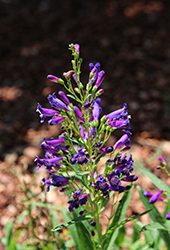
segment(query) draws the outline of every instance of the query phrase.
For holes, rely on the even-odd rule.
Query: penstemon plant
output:
[[[73,58],[72,62],[73,70],[64,73],[65,80],[49,74],[47,78],[54,83],[63,85],[67,92],[67,94],[62,91],[58,92],[59,99],[54,93],[48,97],[52,109],[44,108],[38,103],[37,111],[40,113],[41,122],[44,122],[46,117],[50,117],[47,124],[52,125],[61,124],[62,133],[57,138],[45,139],[40,146],[45,150],[45,159],[37,157],[37,169],[43,166],[46,168],[49,174],[49,179],[42,178],[42,182],[47,186],[47,193],[51,186],[58,187],[61,192],[66,192],[68,199],[69,221],[64,224],[56,226],[53,231],[61,230],[65,227],[69,227],[75,242],[76,249],[97,249],[108,250],[113,248],[118,232],[118,228],[127,222],[135,219],[148,212],[126,219],[125,217],[131,194],[133,183],[138,177],[133,174],[133,162],[132,155],[127,156],[126,152],[131,147],[130,117],[127,110],[127,104],[124,104],[122,108],[100,117],[102,109],[100,104],[101,100],[99,96],[105,91],[100,87],[104,79],[105,73],[100,67],[100,63],[93,64],[89,64],[90,70],[88,83],[84,86],[81,81],[80,77],[82,60],[79,55],[80,46],[76,44],[69,45]],[[111,202],[110,216],[106,217],[107,225],[106,231],[102,230],[102,226],[100,223],[100,216],[109,201]],[[114,145],[106,146],[106,144],[113,131],[121,128],[123,133]],[[98,164],[106,155],[103,171],[99,169]],[[71,100],[75,103],[78,105],[74,105]]]

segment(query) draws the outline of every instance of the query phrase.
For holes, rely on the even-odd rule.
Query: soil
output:
[[[1,237],[4,233],[4,226],[10,218],[17,217],[21,211],[16,202],[16,193],[21,191],[16,179],[9,172],[11,164],[15,164],[21,172],[21,162],[26,161],[28,168],[28,184],[35,166],[33,160],[36,154],[41,154],[40,143],[44,137],[56,136],[60,132],[58,127],[49,127],[45,124],[39,124],[39,115],[35,112],[38,101],[45,107],[50,107],[47,98],[48,94],[61,90],[61,86],[50,83],[46,78],[49,73],[63,78],[62,73],[71,69],[71,54],[67,47],[71,43],[78,43],[81,47],[81,55],[83,59],[82,72],[82,82],[87,82],[90,62],[95,63],[99,61],[102,69],[107,73],[102,87],[105,91],[102,98],[102,107],[105,114],[122,107],[123,103],[127,102],[129,114],[132,116],[131,125],[133,145],[132,149],[137,161],[155,171],[157,163],[156,159],[160,152],[169,160],[170,120],[170,7],[169,1],[135,1],[91,0],[81,1],[75,0],[71,1],[67,0],[31,0],[27,1],[17,0],[0,0],[0,7],[0,99],[0,169],[1,173],[0,192],[1,205],[0,210]],[[128,215],[135,214],[142,211],[137,193],[134,193],[133,203],[128,210]],[[156,190],[151,183],[141,176],[138,183],[145,189]],[[161,178],[169,185],[169,179],[161,173]],[[59,203],[64,204],[64,198],[58,199]]]

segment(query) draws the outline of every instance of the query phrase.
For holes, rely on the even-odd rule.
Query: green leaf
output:
[[[137,165],[138,166],[134,166],[136,167],[144,174],[153,182],[155,186],[157,186],[158,189],[163,190],[167,190],[168,194],[167,192],[167,195],[170,199],[170,187],[168,186],[157,177],[150,171],[147,169]]]
[[[147,210],[144,212],[138,215],[134,216],[132,216],[132,217],[122,221],[122,222],[119,223],[115,225],[110,228],[109,229],[107,232],[106,236],[110,234],[111,232],[112,234],[112,231],[125,224],[126,223],[134,220],[150,212],[152,209],[148,209],[150,210]]]
[[[91,238],[91,236],[85,226],[81,223],[77,223],[76,225],[78,237],[79,246],[79,250],[81,249],[82,250],[94,250],[93,245]]]
[[[163,224],[158,222],[155,222],[148,224],[142,227],[141,230],[142,231],[150,230],[149,231],[151,230],[158,229],[167,230],[165,231],[170,231],[170,227],[169,227],[165,224]]]
[[[133,231],[132,240],[133,243],[138,240],[140,239],[140,233],[138,223],[137,225],[136,221],[134,221]]]
[[[15,235],[11,242],[10,246],[9,246],[8,250],[16,250],[17,246],[16,248],[16,242],[19,236],[23,230],[18,230]]]
[[[17,219],[17,223],[22,223],[23,219],[28,215],[28,210],[24,210],[18,217]]]
[[[120,227],[119,227],[118,231],[118,235],[115,241],[115,243],[120,249],[123,245],[124,240],[125,236],[125,226],[124,225]]]
[[[80,222],[84,220],[92,219],[92,216],[90,215],[81,215],[83,216],[79,216],[64,224],[59,225],[53,228],[52,231],[57,231],[69,226],[76,223]]]
[[[123,194],[122,201],[122,202],[118,204],[117,209],[116,209],[114,217],[111,223],[109,228],[106,233],[103,244],[103,250],[110,250],[117,236],[118,232],[119,231],[115,232],[115,229],[111,229],[115,227],[116,224],[117,226],[119,222],[123,220],[126,214],[126,213],[130,199],[132,190],[132,187],[131,189],[127,191]],[[110,235],[108,236],[107,237],[108,231]]]
[[[6,226],[6,248],[8,249],[10,245],[12,238],[12,234],[13,224],[13,220],[12,219],[10,220],[9,221],[6,225],[5,228]]]
[[[148,198],[143,195],[143,193],[142,189],[138,186],[137,185],[137,189],[139,193],[140,197],[140,198],[146,209],[152,209],[151,213],[150,211],[150,216],[153,222],[157,222],[163,224],[164,224],[165,220],[158,211],[156,207],[152,204],[149,203]],[[168,249],[170,249],[170,240],[169,233],[167,231],[160,229],[158,229],[160,233],[160,234],[164,241]]]
[[[74,241],[76,250],[79,250],[78,241],[78,237],[76,228],[75,224],[71,225],[70,224],[69,230]],[[68,211],[63,210],[62,213],[63,218],[65,222],[67,222],[71,220],[72,218],[70,214],[71,213],[66,212]]]
[[[48,209],[62,211],[64,208],[66,211],[67,208],[63,206],[58,206],[50,204],[39,202],[24,201],[23,204],[26,205],[24,204],[29,205],[31,205],[37,207],[43,207]]]
[[[71,141],[75,143],[75,144],[79,144],[85,147],[87,146],[84,144],[84,143],[77,139],[73,137],[69,137],[64,135],[61,136],[65,138],[66,138],[66,139]]]
[[[78,102],[80,101],[74,96],[70,94],[67,94],[67,96],[77,101]]]

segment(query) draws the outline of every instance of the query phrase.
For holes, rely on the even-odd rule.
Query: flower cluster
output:
[[[128,112],[126,103],[119,109],[101,117],[100,116],[102,111],[100,95],[105,91],[100,87],[104,79],[105,73],[100,67],[100,63],[95,64],[91,63],[89,65],[90,70],[88,82],[85,87],[82,83],[80,77],[80,69],[82,60],[79,56],[80,45],[72,43],[69,47],[75,60],[72,60],[73,70],[64,73],[65,80],[49,74],[47,77],[52,82],[63,85],[68,93],[66,95],[63,91],[59,91],[57,96],[54,92],[47,98],[52,108],[43,108],[38,102],[37,110],[40,114],[40,122],[43,123],[47,117],[48,121],[49,126],[61,124],[62,132],[58,138],[45,139],[40,145],[45,152],[45,158],[42,159],[37,156],[37,169],[44,166],[49,174],[49,179],[42,178],[42,181],[47,187],[48,192],[51,186],[57,187],[61,187],[60,191],[66,190],[70,192],[69,199],[69,207],[68,208],[70,212],[83,206],[84,211],[80,211],[80,215],[85,212],[92,215],[93,219],[90,225],[95,228],[97,219],[95,214],[99,215],[99,205],[102,200],[109,197],[110,192],[115,192],[120,193],[129,190],[131,186],[126,184],[135,181],[138,177],[132,174],[133,169],[132,165],[133,163],[132,154],[128,158],[125,152],[131,147],[130,117]],[[123,135],[118,139],[114,145],[107,146],[105,145],[113,131],[117,129],[122,129]],[[101,173],[97,163],[106,155],[110,156],[105,162],[104,172]],[[73,104],[71,99],[77,102],[77,105]]]

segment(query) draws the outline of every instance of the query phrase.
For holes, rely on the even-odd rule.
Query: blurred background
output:
[[[35,167],[34,159],[36,155],[43,156],[40,145],[44,137],[48,138],[57,136],[61,130],[56,126],[48,127],[47,122],[40,124],[39,114],[35,112],[38,102],[44,107],[50,108],[47,98],[48,94],[61,90],[61,85],[53,84],[46,79],[47,74],[52,74],[62,78],[64,72],[70,70],[72,57],[68,47],[71,42],[80,44],[80,52],[83,59],[82,72],[82,83],[87,84],[89,72],[89,63],[101,62],[101,68],[107,73],[102,86],[105,92],[102,97],[103,115],[122,107],[125,101],[128,105],[128,110],[132,117],[131,123],[132,139],[132,152],[135,163],[144,167],[148,167],[170,186],[170,181],[162,171],[156,170],[158,156],[163,155],[170,163],[170,13],[170,1],[132,0],[41,0],[0,0],[0,177],[0,238],[5,235],[5,226],[11,217],[16,220],[26,207],[23,201],[28,199],[27,194],[30,189],[33,195],[30,200],[42,201],[41,193],[42,189],[41,179],[44,173],[35,170],[36,181],[34,181],[32,171]],[[49,192],[46,201],[57,205],[68,205],[66,196],[55,189],[54,192]],[[128,216],[142,212],[144,208],[139,201],[138,192],[134,191],[132,202],[128,210]],[[145,190],[149,190],[154,193],[156,187],[144,176],[140,176],[135,185],[139,185]],[[28,229],[29,218],[23,222],[22,228],[26,228],[26,232],[21,238],[21,245],[31,233]],[[21,182],[26,186],[25,192],[26,198],[21,190]],[[42,223],[41,228],[43,233],[44,227],[43,220],[36,220],[36,223]],[[36,225],[37,235],[41,235],[39,225]],[[35,214],[39,219],[42,215],[38,209]],[[50,229],[49,222],[46,217],[46,228]],[[144,217],[143,222],[148,224],[148,217]],[[108,142],[113,144],[115,137]],[[103,226],[106,220],[104,216]],[[1,243],[0,249],[4,249]]]
[[[101,68],[105,70],[106,76],[103,86],[105,92],[102,99],[103,112],[107,113],[122,107],[123,103],[127,102],[129,112],[132,116],[131,126],[133,134],[139,134],[145,131],[153,137],[166,140],[170,139],[170,29],[170,3],[166,1],[141,1],[125,0],[118,1],[112,0],[81,1],[75,0],[31,0],[27,1],[21,0],[0,0],[0,7],[0,133],[0,155],[1,159],[9,152],[21,152],[29,143],[28,134],[43,129],[36,111],[37,102],[48,108],[47,94],[54,92],[58,92],[61,86],[52,84],[45,79],[48,74],[53,74],[61,78],[63,72],[71,69],[71,54],[67,47],[71,43],[79,43],[81,47],[81,55],[83,59],[82,74],[82,81],[87,82],[90,62],[96,63],[98,60],[101,64]]]

